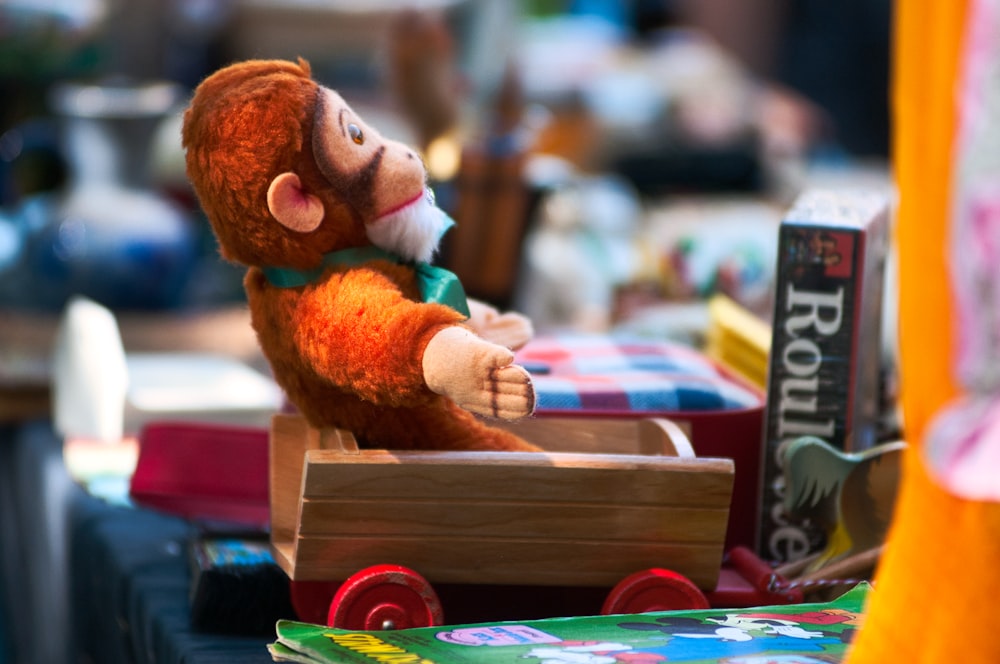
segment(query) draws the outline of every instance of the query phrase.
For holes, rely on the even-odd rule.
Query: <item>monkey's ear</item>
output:
[[[268,209],[278,222],[291,230],[304,233],[314,230],[322,223],[325,213],[323,204],[320,199],[304,189],[298,175],[293,172],[286,172],[275,177],[268,188],[267,197]]]

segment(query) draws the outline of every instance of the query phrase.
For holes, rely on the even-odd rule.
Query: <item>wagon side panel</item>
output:
[[[634,455],[470,453],[448,452],[394,454],[370,450],[352,456],[321,450],[308,452],[295,550],[294,579],[341,579],[368,565],[390,562],[414,568],[433,582],[609,586],[641,568],[670,567],[704,588],[714,587],[720,567],[733,477],[732,461],[720,459],[682,459]]]

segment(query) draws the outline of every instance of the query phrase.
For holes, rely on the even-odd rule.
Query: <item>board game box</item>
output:
[[[772,340],[769,361],[761,472],[759,552],[764,559],[782,561],[797,560],[823,547],[825,535],[815,524],[789,519],[783,504],[785,480],[782,474],[781,452],[788,443],[803,435],[817,436],[840,451],[860,451],[877,443],[880,396],[882,298],[888,237],[888,202],[883,194],[872,191],[809,190],[798,198],[780,224],[775,282]]]

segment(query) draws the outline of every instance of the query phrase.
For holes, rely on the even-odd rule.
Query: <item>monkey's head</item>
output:
[[[425,167],[413,151],[401,143],[386,139],[364,122],[336,92],[314,82],[307,61],[295,63],[283,61],[244,61],[217,71],[199,85],[184,116],[183,134],[187,173],[217,237],[223,257],[250,266],[268,266],[307,269],[317,266],[326,252],[372,244],[412,260],[429,260],[447,220],[427,197]]]

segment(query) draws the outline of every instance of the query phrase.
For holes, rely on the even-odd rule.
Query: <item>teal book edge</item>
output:
[[[274,661],[313,663],[373,664],[656,664],[660,662],[687,662],[691,664],[828,664],[842,661],[859,626],[870,586],[864,582],[831,602],[734,609],[715,609],[490,623],[383,631],[351,631],[286,620],[277,622],[277,641],[268,647]]]

